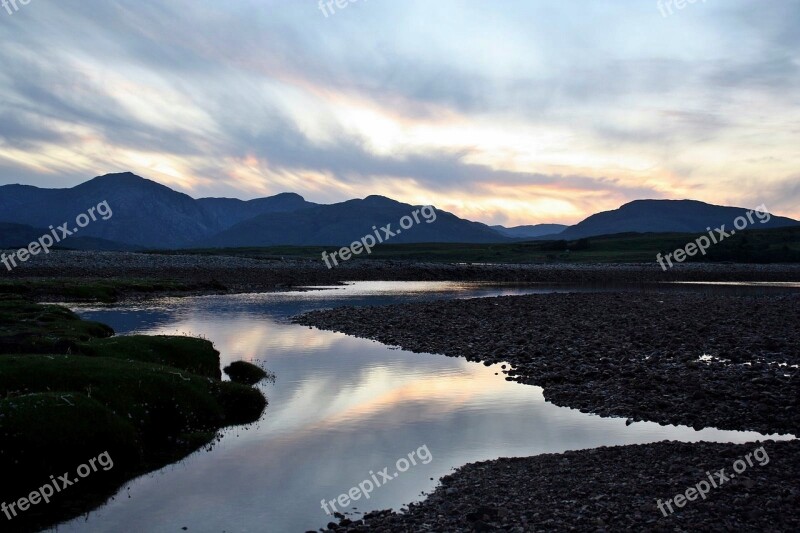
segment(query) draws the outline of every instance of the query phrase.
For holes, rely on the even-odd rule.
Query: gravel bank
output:
[[[510,363],[506,378],[543,387],[547,401],[602,415],[700,427],[800,434],[800,398],[797,375],[800,358],[800,294],[751,296],[734,296],[715,294],[634,292],[553,294],[460,300],[370,308],[342,308],[308,313],[295,319],[298,323],[372,339],[416,352],[440,353],[490,363]]]
[[[800,265],[766,265],[682,264],[664,273],[655,262],[651,264],[539,264],[517,265],[468,265],[396,261],[354,260],[328,270],[322,261],[298,260],[268,260],[229,256],[173,255],[109,252],[54,251],[49,254],[36,256],[4,276],[11,279],[37,278],[90,279],[134,278],[148,280],[168,280],[199,284],[223,283],[229,292],[245,292],[306,285],[332,284],[344,281],[476,281],[566,283],[636,283],[669,281],[800,281]]]
[[[693,426],[799,434],[797,365],[800,361],[800,294],[746,296],[681,292],[628,292],[624,293],[553,294],[462,300],[370,308],[342,308],[297,316],[296,322],[365,337],[413,351],[439,353],[492,363],[510,362],[506,378],[542,386],[548,401],[603,415]],[[328,524],[339,531],[510,531],[797,531],[800,525],[800,442],[764,443],[770,464],[752,467],[702,501],[693,501],[665,517],[656,506],[656,499],[668,500],[725,466],[730,474],[734,461],[757,448],[756,444],[665,443],[607,448],[469,464],[441,480],[440,486],[426,500],[401,513],[385,511],[368,514],[363,521]]]
[[[692,444],[668,442],[645,445],[613,447],[468,464],[442,479],[440,485],[424,502],[410,505],[407,512],[399,514],[388,511],[371,513],[354,523],[347,519],[336,525],[336,531],[405,532],[461,532],[502,531],[506,532],[551,531],[800,531],[800,441],[769,442],[734,445],[702,443]],[[657,506],[657,500],[667,501],[709,479],[708,471],[719,484],[718,470],[725,468],[725,480],[718,488],[699,486],[706,493],[705,500],[696,492],[687,494],[695,500],[669,504],[675,513],[671,515],[665,503],[663,513]],[[738,474],[734,473],[734,463],[750,454],[753,465]],[[765,452],[753,452],[762,445]]]

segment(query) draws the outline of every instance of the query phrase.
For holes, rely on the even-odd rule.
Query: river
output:
[[[670,426],[641,422],[627,426],[623,419],[603,418],[544,402],[542,388],[507,381],[499,368],[438,355],[411,353],[371,341],[291,324],[288,317],[305,311],[344,305],[375,305],[436,299],[564,291],[576,288],[537,286],[495,286],[442,282],[361,282],[342,287],[293,292],[158,299],[110,306],[71,306],[84,318],[106,322],[120,334],[183,334],[201,336],[214,342],[224,364],[241,359],[260,363],[276,375],[276,380],[259,384],[270,403],[259,422],[222,431],[222,439],[208,450],[200,450],[180,462],[127,483],[112,500],[86,516],[58,526],[58,532],[115,532],[119,531],[180,532],[299,532],[318,529],[332,520],[320,506],[368,479],[381,482],[366,499],[350,503],[349,513],[400,507],[434,488],[439,477],[468,462],[512,456],[527,456],[603,446],[655,442],[660,440],[742,442],[764,438],[757,433]],[[414,451],[423,459],[399,473],[396,461]],[[390,480],[378,475],[387,466]]]

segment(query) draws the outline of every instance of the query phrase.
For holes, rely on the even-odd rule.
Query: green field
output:
[[[360,254],[356,259],[377,260],[399,260],[454,263],[585,263],[655,262],[656,253],[671,253],[705,234],[675,233],[621,234],[570,241],[538,241],[491,244],[448,244],[444,243],[420,244],[382,244],[373,249],[370,255]],[[709,248],[705,256],[698,254],[687,261],[763,263],[800,262],[800,227],[763,230],[752,230],[741,232]],[[259,248],[201,249],[157,253],[220,255],[244,257],[262,260],[301,259],[320,260],[323,251],[331,252],[337,249],[332,246],[278,246]]]

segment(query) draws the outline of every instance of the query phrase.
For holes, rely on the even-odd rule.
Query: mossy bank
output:
[[[0,502],[14,503],[65,472],[75,472],[76,468],[105,452],[114,460],[113,469],[101,470],[52,497],[49,503],[41,502],[10,518],[0,515],[3,531],[31,531],[80,514],[105,501],[126,480],[173,462],[212,442],[220,428],[258,420],[266,405],[266,398],[256,388],[221,380],[219,354],[209,341],[187,337],[143,336],[114,337],[110,327],[81,319],[64,307],[36,304],[10,295],[0,300],[0,472]]]

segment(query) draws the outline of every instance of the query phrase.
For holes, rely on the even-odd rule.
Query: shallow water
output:
[[[434,488],[438,478],[464,463],[510,456],[525,456],[610,445],[656,442],[661,440],[743,442],[764,438],[760,434],[635,423],[627,427],[623,419],[602,418],[544,402],[541,388],[506,381],[499,368],[431,354],[413,354],[370,341],[287,323],[288,317],[309,310],[345,305],[374,305],[439,298],[452,298],[576,290],[572,288],[540,286],[492,286],[433,282],[365,282],[337,288],[300,292],[162,299],[132,305],[75,308],[83,317],[108,323],[119,333],[200,335],[214,342],[225,364],[238,359],[261,362],[278,377],[275,382],[259,384],[270,402],[261,420],[252,426],[224,429],[222,440],[209,451],[200,451],[178,463],[128,483],[113,500],[87,516],[59,526],[58,531],[114,532],[119,531],[178,532],[185,526],[189,532],[274,532],[315,530],[330,521],[320,505],[322,499],[331,500],[355,486],[387,467],[391,480],[373,490],[369,498],[351,503],[361,511],[400,507]],[[421,459],[400,474],[395,461],[424,446],[432,457],[425,465]]]

